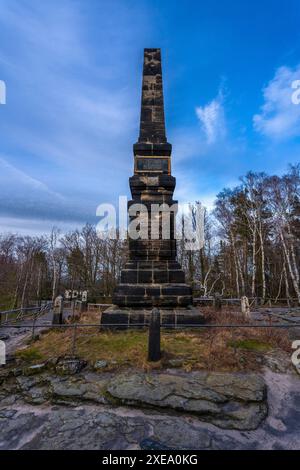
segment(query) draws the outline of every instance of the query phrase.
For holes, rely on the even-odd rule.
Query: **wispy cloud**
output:
[[[216,98],[215,98],[204,106],[196,107],[196,114],[200,122],[201,126],[206,138],[208,144],[214,144],[219,140],[224,138],[226,134],[226,128],[225,115],[223,103],[223,95],[221,89]]]
[[[3,187],[6,185],[10,186],[14,182],[19,185],[21,184],[26,186],[27,188],[45,192],[51,196],[54,196],[62,200],[64,200],[63,196],[57,192],[53,191],[44,183],[35,178],[34,178],[27,174],[23,171],[17,168],[11,164],[0,155],[0,181],[3,180],[2,183]]]
[[[300,105],[297,105],[292,102],[292,96],[294,91],[291,86],[293,82],[300,79],[300,64],[293,69],[285,66],[280,67],[276,72],[274,77],[263,90],[264,103],[261,108],[260,113],[256,114],[253,119],[254,127],[256,131],[269,138],[276,140],[283,140],[299,136],[300,134]]]
[[[124,171],[131,169],[131,145],[137,134],[139,99],[140,90],[134,82],[135,76],[132,71],[136,65],[131,52],[139,46],[132,39],[138,35],[143,36],[147,28],[141,26],[144,21],[138,21],[128,30],[127,25],[133,12],[121,2],[103,1],[101,5],[95,4],[83,14],[85,3],[70,0],[45,2],[30,0],[10,0],[1,2],[0,17],[0,63],[8,89],[9,103],[1,108],[0,134],[6,138],[2,140],[1,181],[11,184],[0,184],[0,215],[24,216],[20,222],[21,231],[25,218],[57,220],[88,221],[94,216],[97,205],[103,201],[113,201],[120,190],[127,191],[127,186]],[[99,9],[99,18],[105,18],[100,29],[88,13]],[[134,18],[141,19],[142,12],[137,10]],[[121,15],[111,15],[116,7]]]
[[[0,155],[0,185],[1,189],[0,208],[0,218],[6,220],[9,218],[16,220],[20,217],[20,222],[24,227],[24,220],[31,221],[27,223],[31,226],[34,220],[48,220],[48,225],[53,225],[58,221],[72,223],[83,223],[92,220],[94,215],[87,204],[78,204],[74,198],[65,196],[53,190],[46,184],[38,179],[33,177],[11,164],[4,158]]]

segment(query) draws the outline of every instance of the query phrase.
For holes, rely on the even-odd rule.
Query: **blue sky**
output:
[[[93,220],[97,205],[103,202],[115,202],[120,194],[129,195],[128,179],[133,169],[132,146],[138,135],[143,47],[160,47],[162,51],[166,119],[168,139],[173,145],[173,172],[177,179],[176,197],[181,201],[200,200],[211,208],[215,196],[223,187],[237,184],[240,176],[249,170],[280,174],[292,163],[300,162],[300,106],[292,103],[292,82],[300,79],[300,0],[244,0],[197,0],[0,0],[0,80],[5,82],[7,90],[6,105],[0,105],[0,230],[34,234],[46,232],[54,225],[65,231]]]

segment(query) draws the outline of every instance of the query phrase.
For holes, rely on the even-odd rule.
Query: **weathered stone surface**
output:
[[[229,419],[227,428],[214,422],[202,415],[167,407],[163,409],[158,406],[152,407],[151,411],[139,403],[129,407],[119,406],[122,401],[107,394],[107,388],[121,377],[115,374],[83,372],[75,376],[57,376],[46,373],[39,375],[16,377],[12,374],[6,376],[0,388],[0,392],[4,398],[0,402],[0,449],[151,449],[155,450],[182,449],[299,449],[300,439],[299,377],[295,374],[280,374],[268,371],[263,379],[255,375],[221,374],[178,373],[173,370],[165,374],[141,374],[147,378],[148,396],[155,377],[164,375],[178,380],[180,393],[193,397],[192,402],[210,399],[212,405],[223,406],[223,399],[228,397],[227,408],[237,401],[240,407],[248,403],[259,404],[264,392],[264,379],[268,385],[269,415],[256,430],[233,429]],[[41,397],[46,390],[42,407],[35,399],[40,390]],[[171,391],[169,398],[175,401],[183,398],[179,396],[173,396]],[[151,398],[160,396],[155,388]],[[168,398],[161,392],[162,400]],[[5,400],[8,393],[11,401]],[[131,378],[137,375],[129,372]],[[184,388],[180,378],[185,380]],[[102,397],[108,401],[102,403]]]
[[[93,366],[95,370],[101,370],[107,367],[108,365],[108,361],[104,360],[97,360],[96,362],[95,360],[94,366]]]
[[[153,439],[148,438],[143,440],[140,443],[141,450],[175,450],[166,446],[165,446],[158,441],[153,440]]]
[[[284,373],[289,370],[292,371],[293,369],[293,365],[290,357],[286,355],[283,351],[277,350],[273,351],[271,351],[264,355],[263,360],[264,364],[271,370],[274,372],[279,373]]]
[[[269,388],[270,414],[257,430],[249,431],[241,431],[221,428],[183,413],[175,415],[165,412],[161,413],[159,409],[152,410],[120,407],[82,402],[79,406],[73,407],[61,405],[57,406],[25,406],[20,402],[7,406],[0,402],[0,449],[104,449],[108,450],[121,449],[175,450],[218,449],[299,449],[300,421],[299,392],[299,379],[296,375],[278,374],[269,371],[265,378]],[[59,381],[75,381],[77,377],[57,377]],[[26,380],[37,380],[35,376],[26,378]]]
[[[9,339],[10,337],[8,334],[0,333],[0,339],[1,341],[5,341]]]
[[[16,385],[19,392],[22,398],[27,402],[33,404],[41,404],[47,402],[51,396],[49,386],[49,376],[46,374],[42,374],[40,375],[24,376],[20,376],[16,378]],[[16,390],[13,391],[16,392]]]
[[[63,375],[71,375],[79,373],[87,364],[86,361],[84,361],[78,358],[74,358],[70,357],[71,358],[61,358],[58,362],[55,368],[57,373]]]
[[[132,373],[120,374],[106,373],[98,374],[89,372],[79,374],[75,376],[57,376],[46,373],[29,376],[9,377],[2,385],[0,390],[2,398],[13,397],[18,400],[22,399],[31,404],[41,404],[47,402],[55,404],[76,405],[85,402],[97,404],[126,405],[137,407],[150,407],[197,415],[202,421],[210,422],[222,428],[235,429],[254,429],[260,424],[267,414],[266,389],[263,379],[256,374],[204,373],[199,372],[186,374],[171,371],[166,373]]]
[[[69,404],[77,404],[83,401],[89,401],[95,403],[102,404],[109,403],[105,396],[106,391],[107,379],[99,378],[90,380],[86,377],[78,379],[71,378],[63,381],[59,380],[53,380],[50,386],[52,403]]]
[[[128,405],[162,408],[167,408],[197,414],[202,420],[211,422],[221,427],[236,429],[256,429],[267,415],[266,392],[266,387],[260,376],[253,374],[240,374],[196,373],[192,375],[184,376],[169,374],[141,374],[125,375],[114,378],[108,385],[108,392],[122,403]]]
[[[119,449],[129,449],[154,448],[159,450],[174,449],[204,449],[209,448],[212,438],[212,433],[198,428],[176,417],[167,418],[158,416],[154,419],[145,415],[122,415],[122,412],[104,411],[88,407],[69,409],[58,407],[40,409],[38,413],[36,409],[29,409],[25,412],[17,408],[6,414],[0,412],[0,450],[7,449],[38,450],[53,449],[86,449],[95,450],[108,449],[112,450]]]
[[[184,359],[183,359],[177,358],[179,359],[170,359],[168,362],[168,364],[172,367],[176,368],[178,367],[182,367],[182,366],[184,363]]]
[[[47,364],[45,363],[40,363],[42,364],[38,364],[27,367],[23,369],[23,374],[28,376],[32,375],[39,374],[45,370],[46,370],[47,366]]]

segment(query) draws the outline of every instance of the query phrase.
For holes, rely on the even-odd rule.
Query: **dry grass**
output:
[[[91,363],[101,359],[109,362],[107,370],[111,369],[131,367],[136,369],[147,370],[155,368],[164,368],[174,366],[170,361],[177,360],[176,366],[188,371],[200,369],[204,370],[227,371],[258,370],[261,366],[262,356],[271,350],[277,348],[289,352],[290,344],[287,333],[283,330],[256,328],[235,329],[217,328],[171,331],[162,330],[162,343],[163,356],[161,361],[155,364],[147,362],[147,349],[148,333],[144,330],[134,330],[110,332],[106,331],[101,331],[97,328],[83,328],[77,327],[76,350],[72,351],[74,329],[54,330],[42,335],[40,339],[26,349],[19,352],[19,356],[26,362],[37,362],[34,356],[45,359],[71,354],[73,352]],[[245,320],[237,313],[229,309],[216,314],[209,308],[204,312],[209,322],[221,324],[246,324]],[[91,318],[92,313],[82,318],[82,323],[98,323],[100,317]],[[31,354],[30,349],[34,349],[34,355]]]

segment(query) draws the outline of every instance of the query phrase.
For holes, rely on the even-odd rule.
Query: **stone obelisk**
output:
[[[176,211],[170,213],[170,235],[167,240],[162,235],[161,225],[158,236],[154,240],[151,231],[151,205],[167,204],[172,207],[177,201],[173,201],[173,193],[175,188],[176,180],[171,174],[171,157],[172,145],[166,141],[161,59],[160,49],[144,49],[144,58],[141,109],[139,141],[133,145],[134,159],[134,175],[129,178],[132,200],[128,202],[129,221],[133,220],[137,215],[130,215],[130,208],[136,204],[143,204],[147,208],[149,219],[148,225],[149,235],[148,239],[129,239],[129,259],[122,271],[121,280],[113,295],[113,303],[120,308],[142,309],[150,308],[154,305],[169,309],[188,306],[192,304],[192,294],[191,289],[185,282],[185,275],[176,259],[175,219]],[[160,225],[163,218],[158,214]]]

